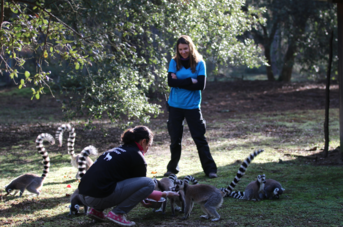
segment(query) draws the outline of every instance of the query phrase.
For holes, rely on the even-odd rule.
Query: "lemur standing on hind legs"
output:
[[[90,154],[94,155],[94,156],[98,154],[98,152],[96,148],[94,146],[90,145],[90,146],[85,147],[81,152],[78,159],[78,172],[80,179],[85,175],[86,171],[87,158]],[[74,215],[78,214],[80,206],[84,206],[84,213],[87,213],[87,209],[88,207],[80,200],[79,195],[79,191],[77,188],[72,195],[70,201],[71,202],[69,215],[76,214]]]
[[[177,178],[176,175],[172,174],[168,177],[165,177],[160,180],[157,180],[155,177],[153,180],[155,184],[155,190],[162,191],[167,191],[171,190],[172,187],[174,187],[174,180]],[[165,198],[167,199],[162,203],[162,205],[159,209],[155,209],[154,207],[154,212],[162,212],[164,215],[165,213],[167,201],[169,199]],[[173,215],[175,213],[173,205],[174,205],[174,203],[173,199],[170,199],[172,210]]]
[[[165,177],[160,180],[154,179],[156,178],[153,179],[155,183],[155,190],[163,191],[167,191],[171,190],[171,191],[175,190],[175,182],[177,181],[177,177],[175,174],[171,174],[169,177]],[[178,196],[169,197],[171,207],[172,215],[173,216],[175,216],[175,211],[177,211],[184,212],[183,197],[182,191]],[[166,200],[158,210],[154,209],[154,212],[162,212],[164,215],[165,213],[166,206],[167,202],[167,198]],[[188,182],[190,181],[194,184],[198,183],[196,179],[195,178],[191,176],[187,176],[184,180]]]
[[[226,194],[230,193],[244,175],[247,167],[254,158],[264,150],[258,150],[251,154],[243,163],[240,167],[234,179],[227,188],[218,189],[211,185],[205,185],[201,184],[193,185],[189,185],[185,180],[175,182],[175,188],[176,190],[184,193],[185,215],[182,219],[187,219],[191,213],[194,203],[194,202],[198,203],[201,207],[205,214],[200,217],[207,219],[214,217],[211,221],[219,221],[220,217],[216,210],[218,208],[222,205],[223,198]]]
[[[74,153],[75,137],[76,137],[75,128],[74,128],[69,124],[64,124],[57,128],[55,137],[59,142],[59,147],[63,146],[62,145],[63,135],[64,131],[65,131],[69,132],[68,143],[67,142],[68,149],[68,153],[71,157],[71,162],[72,166],[78,169],[78,161],[80,154],[76,154]],[[87,155],[86,160],[86,170],[88,170],[93,163],[93,162]],[[76,176],[76,179],[80,179],[80,178],[77,171],[75,178]]]
[[[21,197],[26,188],[29,192],[39,195],[43,186],[43,183],[49,171],[50,164],[50,160],[48,154],[45,149],[43,143],[44,141],[48,141],[52,146],[55,142],[53,136],[47,133],[43,133],[39,135],[38,136],[35,142],[36,142],[36,147],[38,151],[42,156],[43,158],[43,162],[44,166],[43,173],[41,177],[37,175],[29,173],[21,175],[13,180],[6,186],[5,185],[5,189],[7,193],[4,197],[8,195],[14,190],[15,190],[14,196],[15,195],[16,195],[19,189],[20,193],[19,197]]]

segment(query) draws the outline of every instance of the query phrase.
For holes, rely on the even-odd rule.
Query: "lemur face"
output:
[[[5,190],[8,194],[11,193],[12,189],[7,186],[5,186]]]
[[[74,215],[78,214],[80,206],[77,204],[76,204],[72,207],[70,204],[69,208],[70,206],[70,213],[68,214],[76,214]]]
[[[280,196],[281,195],[283,194],[284,189],[275,188],[273,192],[273,197],[278,199]]]
[[[179,192],[178,191],[183,189],[184,187],[184,181],[178,180],[176,180],[175,183],[175,187],[173,187],[173,191]]]
[[[259,183],[265,183],[266,181],[266,179],[265,174],[261,174],[263,175],[258,175],[257,180]]]

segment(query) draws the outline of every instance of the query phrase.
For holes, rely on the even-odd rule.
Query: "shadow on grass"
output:
[[[67,200],[69,202],[69,198],[64,196],[60,197],[52,198],[46,198],[42,199],[38,198],[37,197],[36,195],[32,195],[24,194],[21,198],[12,196],[11,195],[6,197],[5,196],[4,202],[7,201],[12,201],[11,208],[1,210],[0,215],[0,217],[6,217],[10,216],[14,214],[25,214],[33,212],[31,211],[33,210],[52,209],[57,206],[62,202]],[[16,200],[23,200],[21,201],[14,201]],[[25,198],[28,197],[30,198]]]
[[[53,185],[68,184],[73,183],[77,180],[75,179],[71,180],[69,180],[58,182],[52,182],[44,183],[45,186],[52,185]]]

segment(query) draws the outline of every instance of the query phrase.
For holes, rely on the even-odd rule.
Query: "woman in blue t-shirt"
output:
[[[178,163],[181,156],[181,145],[183,130],[183,124],[185,118],[186,120],[192,137],[197,147],[198,152],[203,170],[208,177],[213,178],[217,178],[217,167],[211,155],[210,150],[205,135],[206,130],[205,121],[202,116],[200,107],[201,101],[201,91],[204,90],[206,83],[206,66],[204,61],[196,49],[190,37],[186,35],[179,36],[176,46],[176,54],[170,62],[168,72],[168,84],[171,88],[171,89],[168,101],[169,108],[168,130],[171,140],[170,150],[171,152],[171,159],[167,167],[167,172],[163,175],[177,174],[179,171]]]

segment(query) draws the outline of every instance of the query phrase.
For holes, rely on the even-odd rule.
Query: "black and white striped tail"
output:
[[[98,150],[93,146],[91,145],[86,147],[81,151],[81,152],[78,159],[78,165],[79,177],[82,178],[84,174],[85,176],[86,171],[87,157],[90,155],[96,155],[98,154]]]
[[[170,174],[168,178],[171,180],[172,180],[172,181],[174,184],[177,179],[177,176],[174,174]]]
[[[243,177],[245,173],[247,168],[251,162],[256,156],[264,151],[265,150],[261,150],[263,149],[255,151],[249,155],[250,156],[246,158],[240,167],[234,179],[227,188],[221,188],[221,192],[222,190],[225,194],[225,196],[227,196],[232,192],[234,188],[238,183],[242,177]]]
[[[69,124],[63,124],[59,127],[58,128],[55,135],[56,140],[59,142],[59,146],[61,147],[63,142],[62,139],[63,141],[63,135],[64,131],[66,131],[70,132],[72,130],[72,126]]]
[[[226,196],[228,197],[232,197],[238,199],[243,199],[243,198],[245,194],[245,192],[237,191],[232,191],[231,193]]]
[[[46,141],[50,142],[51,145],[55,144],[55,140],[52,135],[51,135],[47,133],[41,133],[37,138],[35,142],[36,142],[36,147],[38,151],[42,156],[43,157],[43,161],[44,167],[42,176],[43,180],[47,175],[49,171],[50,164],[50,160],[47,152],[43,144],[44,141]]]
[[[192,176],[188,175],[184,178],[184,182],[187,183],[192,182],[193,186],[194,185],[198,184],[198,181]]]
[[[75,130],[75,128],[73,128],[69,131],[68,144],[67,142],[68,150],[68,154],[70,155],[74,155],[74,148],[76,135]]]

